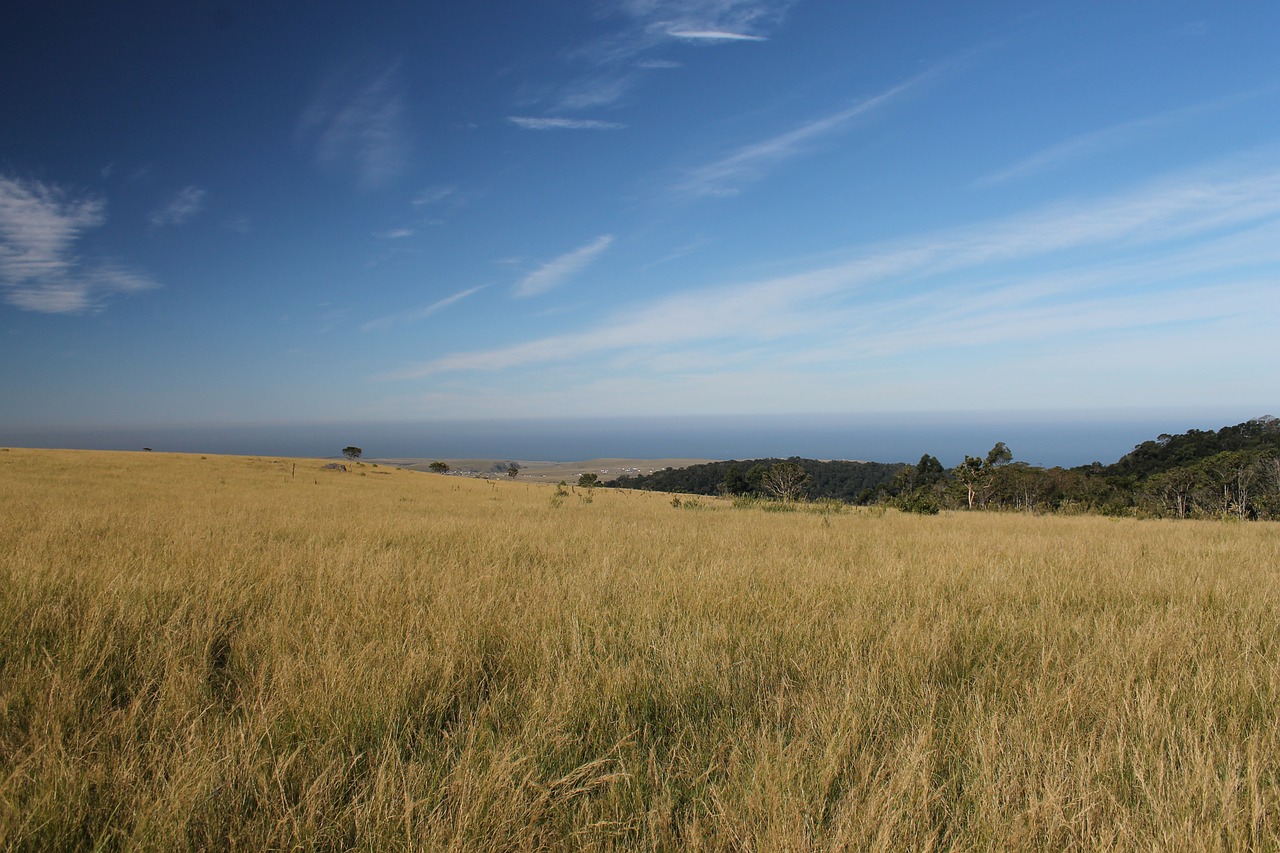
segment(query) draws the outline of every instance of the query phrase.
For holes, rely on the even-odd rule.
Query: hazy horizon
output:
[[[495,421],[352,422],[319,424],[193,425],[21,428],[0,429],[0,445],[111,450],[133,450],[298,457],[337,457],[346,445],[360,446],[367,458],[507,459],[569,462],[600,458],[690,458],[709,459],[799,457],[911,463],[927,452],[952,467],[966,455],[984,455],[997,440],[1007,443],[1017,460],[1048,467],[1113,462],[1143,441],[1192,429],[1214,430],[1268,413],[1255,412],[1217,422],[1213,415],[1148,412],[1107,414],[1039,413],[884,413],[872,415],[736,416],[689,418],[584,418]]]

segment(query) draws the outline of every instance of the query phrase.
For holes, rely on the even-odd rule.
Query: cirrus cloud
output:
[[[550,117],[545,118],[533,117],[511,116],[507,120],[523,129],[534,130],[612,130],[625,128],[624,124],[599,120]]]
[[[544,265],[520,281],[516,286],[514,293],[517,297],[528,297],[543,294],[561,285],[568,279],[585,268],[591,263],[611,245],[614,239],[613,235],[604,235],[577,249],[560,256]]]
[[[206,191],[194,186],[189,186],[177,192],[169,202],[157,209],[150,215],[149,220],[153,227],[160,227],[185,224],[203,210]]]
[[[159,286],[147,276],[112,262],[100,262],[86,265],[75,252],[75,244],[86,231],[99,227],[105,223],[105,201],[97,197],[74,197],[63,189],[40,182],[0,176],[0,286],[6,302],[22,310],[44,313],[81,313],[102,308],[104,298],[111,294],[137,292]]]

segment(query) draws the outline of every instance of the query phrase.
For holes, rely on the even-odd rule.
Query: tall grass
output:
[[[0,455],[0,841],[6,849],[892,849],[1272,849],[1280,847],[1280,535],[1278,526],[970,514],[772,513],[706,499],[696,513],[673,507],[668,496],[604,490],[552,500],[552,486],[484,482],[359,466],[344,474],[294,460],[15,450]]]

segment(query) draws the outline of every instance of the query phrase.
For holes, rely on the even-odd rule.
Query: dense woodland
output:
[[[1011,449],[999,442],[984,456],[966,456],[962,463],[949,470],[928,453],[914,464],[783,459],[734,460],[660,471],[649,475],[618,478],[611,486],[704,495],[722,495],[797,500],[835,500],[859,504],[885,504],[926,515],[945,509],[1020,510],[1030,512],[1093,512],[1111,515],[1181,518],[1203,517],[1280,520],[1280,420],[1266,416],[1215,431],[1193,430],[1144,442],[1116,462],[1069,468],[1043,468],[1016,461]]]

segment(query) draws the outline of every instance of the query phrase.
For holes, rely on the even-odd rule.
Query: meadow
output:
[[[950,512],[925,517],[869,508],[803,507],[789,513],[702,498],[677,505],[661,494],[472,480],[362,465],[337,473],[314,460],[8,449],[0,454],[0,847],[7,850],[399,850],[1280,849],[1280,524]]]

